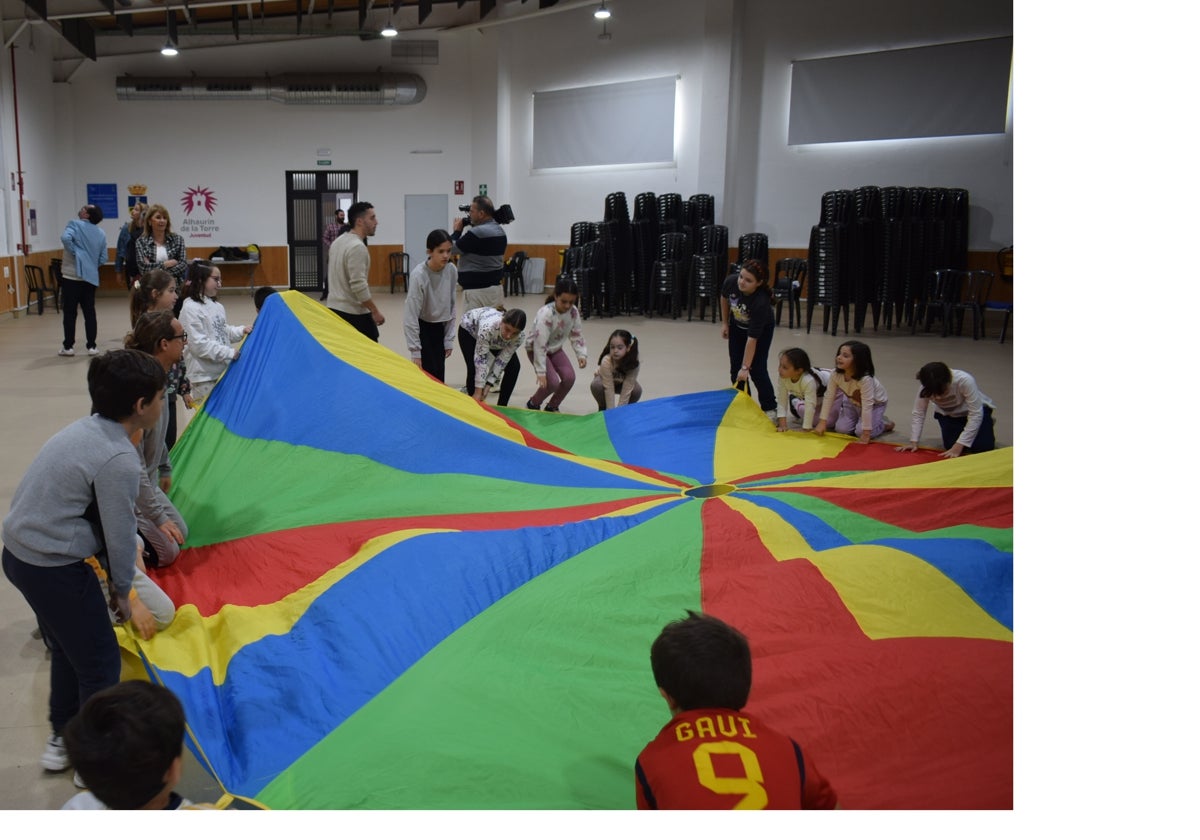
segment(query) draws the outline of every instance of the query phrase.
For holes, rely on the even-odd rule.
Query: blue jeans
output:
[[[49,718],[53,731],[60,735],[68,722],[91,695],[120,681],[121,663],[120,654],[102,588],[93,570],[81,560],[66,566],[42,567],[23,562],[6,547],[1,552],[4,574],[21,593],[34,611],[51,655]]]

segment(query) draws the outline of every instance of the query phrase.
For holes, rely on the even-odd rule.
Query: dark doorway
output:
[[[325,271],[322,234],[327,224],[335,220],[334,213],[338,207],[348,207],[357,197],[357,171],[286,171],[287,239],[289,250],[289,288],[307,292],[319,292],[322,288]]]

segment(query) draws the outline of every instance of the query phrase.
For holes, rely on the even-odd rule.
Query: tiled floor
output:
[[[50,435],[87,412],[89,406],[85,378],[87,354],[65,359],[56,355],[61,341],[61,317],[50,308],[43,316],[0,317],[0,379],[4,396],[0,404],[0,431],[5,445],[0,467],[0,513],[7,513],[14,488],[38,450]],[[0,580],[0,809],[57,808],[75,793],[70,773],[48,774],[37,763],[48,731],[47,709],[49,662],[41,641],[30,638],[35,619],[18,592],[5,580]],[[890,393],[889,414],[898,428],[883,440],[906,442],[917,368],[934,359],[973,373],[982,389],[996,402],[996,436],[1000,446],[1012,446],[1013,341],[1011,328],[1006,344],[997,343],[1001,316],[993,313],[987,340],[900,331],[873,333],[869,328],[858,338],[870,344],[879,377]],[[716,323],[657,318],[625,317],[588,319],[583,330],[593,358],[561,408],[571,414],[597,410],[588,389],[596,358],[613,328],[629,329],[641,343],[643,399],[728,387],[726,350]],[[819,332],[820,309],[811,334],[787,328],[786,316],[771,345],[774,353],[792,345],[806,348],[815,363],[829,368],[842,339]],[[127,302],[119,297],[99,299],[100,350],[120,348],[128,322]],[[388,322],[381,328],[383,344],[400,353],[404,350],[402,323],[404,295],[377,295]],[[180,792],[199,801],[213,800],[216,790],[189,754]],[[230,291],[224,300],[231,324],[250,323],[255,314],[250,296]],[[511,404],[522,405],[535,388],[529,364],[525,364]],[[465,367],[458,349],[447,364],[448,385],[457,388],[465,383]],[[542,302],[540,294],[509,299],[509,308],[523,307],[531,316]],[[927,421],[922,443],[939,445],[936,422]],[[77,349],[82,348],[82,324],[79,320]]]

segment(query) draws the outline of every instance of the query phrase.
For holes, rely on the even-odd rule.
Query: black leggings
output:
[[[773,333],[773,323],[758,339],[754,356],[749,370],[750,378],[759,391],[759,403],[764,412],[777,409],[775,389],[768,370],[768,361]],[[748,331],[731,324],[728,329],[729,338],[728,342],[731,383],[736,383],[744,358],[744,353],[748,339]]]
[[[476,373],[474,363],[474,356],[477,344],[475,337],[460,326],[458,330],[458,336],[460,347],[465,359],[467,371],[466,385],[468,394],[474,396]],[[521,366],[517,353],[515,352],[506,366],[500,385],[498,400],[498,405],[507,406],[517,381]]]
[[[422,369],[443,383],[445,379],[445,352],[444,341],[445,331],[444,322],[427,322],[422,319],[418,319]]]

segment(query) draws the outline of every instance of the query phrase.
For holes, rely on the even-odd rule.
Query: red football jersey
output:
[[[771,729],[749,713],[713,708],[678,713],[642,751],[635,765],[638,809],[833,809],[838,803],[833,788],[792,739]]]

